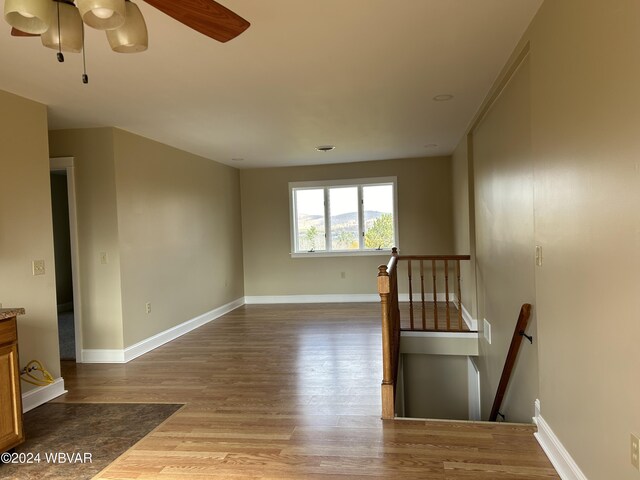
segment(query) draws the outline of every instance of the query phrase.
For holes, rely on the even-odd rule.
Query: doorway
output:
[[[77,237],[75,206],[75,187],[73,163],[73,158],[57,158],[51,160],[50,174],[52,215],[54,239],[55,271],[59,345],[60,359],[64,361],[70,361],[81,362],[82,345],[79,290],[78,286]]]

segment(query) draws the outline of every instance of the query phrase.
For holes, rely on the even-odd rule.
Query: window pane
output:
[[[358,227],[358,191],[357,187],[343,187],[339,188],[332,188],[329,190],[331,245],[331,250],[350,250],[359,248]]]
[[[326,249],[325,238],[324,197],[324,189],[305,189],[303,190],[295,190],[294,196],[297,228],[296,239],[297,251],[317,251]]]
[[[365,231],[365,248],[369,249],[386,248],[391,248],[395,245],[394,230],[393,207],[393,186],[390,184],[386,185],[363,186],[363,195]]]

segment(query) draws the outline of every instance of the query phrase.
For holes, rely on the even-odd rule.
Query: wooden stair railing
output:
[[[381,300],[382,326],[383,373],[382,388],[382,419],[391,419],[395,417],[395,396],[398,370],[401,330],[424,331],[469,332],[462,316],[462,304],[460,262],[471,260],[469,255],[420,255],[400,256],[394,247],[388,265],[380,265],[378,269],[377,286]],[[407,303],[399,302],[398,283],[398,270],[401,260],[407,263],[408,299],[408,311],[409,321],[408,325],[402,326],[401,310],[407,310]],[[420,299],[415,302],[413,289],[414,281],[414,264],[419,272]],[[452,299],[449,291],[451,270],[455,276],[451,282],[455,287],[455,303]],[[425,274],[431,273],[431,292],[425,291]],[[438,299],[438,287],[444,288],[444,299]],[[437,274],[443,271],[444,278],[440,282]],[[416,321],[416,310],[419,310],[420,321]]]
[[[406,261],[407,265],[408,289],[408,304],[409,326],[403,326],[401,330],[420,331],[445,331],[450,332],[469,331],[463,320],[462,309],[461,274],[460,262],[470,260],[470,255],[411,255],[407,256],[397,256],[397,262]],[[414,271],[414,264],[419,272],[420,278],[420,294],[418,302],[414,301],[413,281]],[[425,272],[430,269],[431,273],[431,292],[425,292]],[[416,322],[415,310],[420,309],[420,323]],[[443,298],[438,298],[438,292],[439,284],[442,289]],[[438,274],[441,270],[443,275],[442,282],[438,282]],[[428,320],[433,322],[433,327],[428,326]],[[454,292],[450,292],[450,285],[454,288]]]
[[[499,411],[515,364],[523,336],[526,336],[531,342],[532,338],[526,335],[525,332],[530,316],[532,306],[529,304],[523,304],[521,308],[505,362],[500,380],[490,414],[489,421],[496,421],[499,414]]]

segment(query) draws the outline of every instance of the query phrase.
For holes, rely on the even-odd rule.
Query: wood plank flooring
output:
[[[378,304],[321,304],[313,305],[256,305],[243,307],[125,365],[62,364],[67,393],[59,402],[159,402],[182,403],[186,405],[97,476],[103,479],[341,479],[423,479],[444,480],[467,479],[559,479],[534,438],[532,426],[464,422],[380,420],[380,382],[381,378],[379,308]]]

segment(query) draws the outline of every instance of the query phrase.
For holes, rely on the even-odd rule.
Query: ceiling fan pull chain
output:
[[[57,15],[57,19],[58,41],[58,49],[57,58],[60,63],[64,62],[64,56],[62,52],[61,30],[60,25],[60,3],[56,1]]]
[[[82,45],[83,67],[83,71],[82,80],[83,84],[88,84],[89,81],[86,69],[86,65],[85,44],[85,28],[83,23],[82,28]]]

